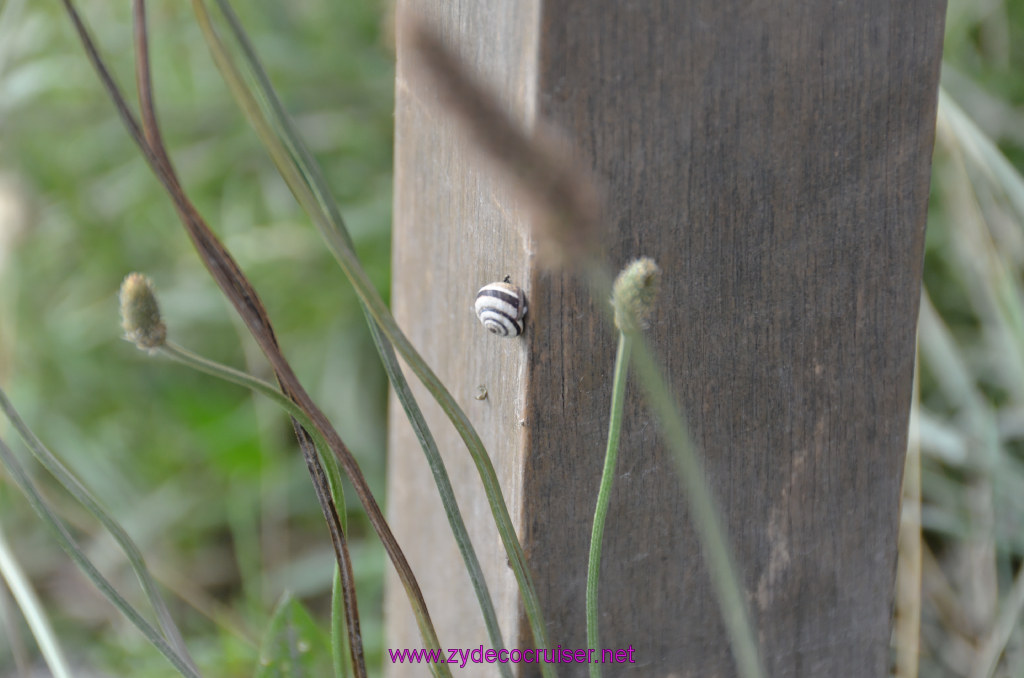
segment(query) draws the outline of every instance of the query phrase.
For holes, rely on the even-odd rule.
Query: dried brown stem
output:
[[[507,114],[500,102],[469,73],[463,63],[422,19],[412,16],[401,20],[401,29],[407,33],[406,43],[416,54],[416,59],[410,60],[437,91],[447,111],[456,115],[475,144],[511,178],[524,200],[536,210],[535,226],[542,256],[553,264],[568,264],[591,261],[599,257],[601,202],[593,180],[573,159],[568,146],[553,132],[537,124],[530,135]]]
[[[327,525],[339,568],[352,663],[356,677],[365,678],[366,670],[359,618],[354,574],[342,523],[332,496],[327,478],[310,434],[292,417],[291,422]],[[181,191],[181,186],[165,147],[159,127],[154,104],[148,44],[148,33],[145,15],[145,0],[133,0],[133,30],[135,41],[135,69],[143,132],[160,165],[160,170],[169,177]],[[229,258],[227,251],[221,245],[221,254]],[[270,321],[266,319],[265,326],[270,327]],[[277,346],[272,334],[273,346]]]
[[[136,64],[145,73],[140,80],[140,96],[143,102],[144,116],[150,116],[152,132],[144,132],[136,120],[98,52],[92,39],[71,0],[62,0],[88,56],[131,136],[171,198],[189,237],[209,272],[235,308],[271,365],[283,393],[307,414],[341,464],[408,593],[425,615],[424,642],[435,647],[439,645],[419,586],[405,556],[394,537],[353,456],[326,417],[303,388],[280,349],[267,314],[257,293],[228,252],[209,228],[183,190],[174,172],[159,134],[152,106],[147,64]],[[316,454],[311,472],[318,494],[327,487]],[[304,455],[312,444],[307,434],[293,421]],[[328,525],[334,540],[341,526],[328,516]],[[327,492],[326,503],[331,501]]]

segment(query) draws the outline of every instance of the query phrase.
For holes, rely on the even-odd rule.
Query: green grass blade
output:
[[[57,540],[59,545],[108,600],[166,657],[179,673],[188,678],[200,678],[200,674],[190,661],[178,653],[164,638],[161,633],[144,618],[142,614],[122,597],[108,580],[100,573],[75,541],[64,523],[47,504],[6,443],[0,438],[0,460],[19,489],[24,495],[33,509]]]
[[[1024,223],[1024,178],[999,149],[959,106],[943,87],[939,91],[938,115],[939,121],[947,124],[969,158],[975,163],[977,167],[988,174],[995,185],[1000,186]]]
[[[200,356],[168,341],[158,349],[161,354],[189,367],[218,378],[250,389],[269,398],[299,422],[312,438],[319,457],[325,469],[332,496],[338,509],[342,532],[348,532],[341,472],[335,456],[329,453],[329,446],[306,413],[293,401],[272,384],[235,369]],[[331,627],[332,663],[337,676],[348,676],[346,657],[351,657],[351,643],[348,637],[344,598],[342,593],[340,570],[336,564],[332,586]]]
[[[586,624],[588,649],[600,651],[598,592],[600,566],[604,529],[617,460],[630,353],[632,346],[632,337],[620,331],[616,357],[612,391],[612,400],[605,460],[596,504],[588,562],[586,593]],[[591,662],[589,668],[590,678],[600,678],[602,674],[600,664]]]
[[[45,663],[55,678],[71,678],[72,674],[68,666],[67,661],[43,607],[37,597],[28,579],[7,542],[2,530],[0,530],[0,579],[4,580],[22,613],[37,644]]]
[[[476,594],[493,649],[504,648],[497,617],[484,575],[456,501],[452,486],[439,450],[398,362],[394,349],[364,303],[360,300],[376,348],[401,405],[423,450],[440,495],[446,515]],[[230,26],[231,32],[240,47],[256,85],[262,107],[269,115],[278,137],[285,145],[292,162],[303,178],[332,233],[352,249],[353,243],[337,204],[317,163],[296,130],[231,5],[225,0],[217,0],[218,6]],[[498,667],[504,678],[511,678],[512,672],[509,666],[503,664]],[[309,212],[313,205],[302,205]]]
[[[18,413],[4,391],[0,388],[0,407],[35,458],[80,504],[106,528],[121,548],[135,573],[146,596],[154,610],[164,635],[179,655],[189,663],[192,669],[196,669],[179,630],[173,620],[156,583],[149,572],[141,552],[128,534],[91,493],[71,472],[38,438]]]

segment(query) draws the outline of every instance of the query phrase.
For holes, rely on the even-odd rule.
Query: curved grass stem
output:
[[[149,623],[136,608],[129,603],[98,570],[75,541],[66,525],[48,505],[9,447],[0,438],[0,461],[34,510],[54,536],[62,549],[110,602],[163,654],[179,673],[188,678],[201,678],[198,670],[190,658],[183,655],[164,638],[160,631]]]
[[[0,580],[4,581],[20,609],[31,632],[36,641],[45,664],[55,678],[71,678],[72,674],[62,648],[43,607],[35,593],[28,578],[18,562],[13,551],[9,546],[2,529],[0,529]]]
[[[598,592],[600,563],[604,529],[617,460],[630,353],[632,346],[632,338],[628,333],[620,332],[615,364],[607,447],[593,523],[588,565],[586,592],[586,619],[588,648],[599,652],[599,635]],[[589,668],[590,678],[601,678],[600,663],[590,663]]]
[[[325,471],[335,506],[340,507],[339,516],[342,532],[347,530],[344,507],[345,506],[341,472],[336,458],[328,452],[329,448],[326,440],[313,424],[311,418],[295,403],[272,384],[244,372],[200,356],[170,341],[166,342],[157,349],[159,353],[179,363],[220,379],[245,387],[270,399],[287,412],[311,437]],[[332,659],[337,677],[347,675],[347,670],[343,658],[346,649],[354,664],[358,665],[362,656],[362,647],[352,648],[346,629],[352,616],[349,609],[355,598],[354,590],[345,591],[346,580],[337,564],[333,585],[331,611]],[[353,572],[347,572],[350,582],[353,576]]]
[[[197,672],[195,664],[189,653],[179,630],[174,622],[155,581],[147,568],[141,551],[124,529],[53,452],[48,449],[23,420],[5,393],[0,388],[0,408],[38,462],[94,517],[107,529],[124,553],[153,609],[164,636],[180,658],[193,670]]]

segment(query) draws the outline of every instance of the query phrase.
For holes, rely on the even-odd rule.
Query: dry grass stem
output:
[[[456,116],[474,142],[510,178],[524,200],[535,211],[534,228],[541,260],[551,266],[568,266],[600,258],[601,200],[592,178],[573,160],[570,148],[557,134],[538,123],[529,135],[508,115],[500,102],[467,71],[462,62],[420,18],[401,16],[399,27],[407,36],[400,44],[408,44],[417,57],[409,61],[416,64],[421,77],[437,92],[446,110]]]

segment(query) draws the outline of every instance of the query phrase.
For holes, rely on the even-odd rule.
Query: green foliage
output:
[[[271,618],[261,645],[259,666],[254,674],[254,678],[313,678],[331,675],[330,644],[327,636],[303,605],[286,593]]]
[[[170,204],[119,124],[59,4],[9,1],[0,16],[0,379],[28,422],[130,531],[171,591],[172,608],[192,647],[219,648],[195,653],[204,671],[221,676],[252,674],[257,635],[271,606],[285,588],[299,589],[323,612],[330,593],[332,560],[323,524],[289,425],[278,409],[241,389],[139,352],[119,336],[116,292],[121,278],[131,270],[145,270],[157,284],[169,335],[209,356],[265,377],[270,374],[197,259]],[[354,295],[225,90],[187,4],[155,0],[149,6],[157,105],[169,144],[189,192],[258,286],[294,367],[349,443],[379,497],[383,490],[385,381]],[[369,0],[338,3],[300,2],[238,8],[349,220],[355,245],[376,287],[386,295],[389,287],[393,73],[383,4]],[[21,498],[0,488],[0,515],[25,568],[35,573],[60,634],[75,648],[93,648],[82,660],[115,675],[167,675],[167,662],[138,639],[77,575],[57,548],[37,535],[39,525]],[[122,85],[134,92],[128,4],[85,3],[82,7]],[[363,612],[379,616],[383,556],[375,539],[358,543]],[[68,514],[85,544],[110,550],[97,524],[76,512]],[[105,556],[105,571],[123,590],[135,591],[121,559]],[[0,675],[11,665],[13,650],[6,633],[0,631]],[[355,505],[350,527],[357,542],[369,531]],[[366,625],[368,647],[380,653],[379,622]],[[58,492],[57,507],[72,507]]]
[[[1019,112],[1024,99],[1024,6],[1019,0],[979,3],[953,0],[948,15],[943,72],[944,97],[941,104],[933,171],[933,191],[929,214],[924,275],[925,297],[919,329],[921,391],[919,416],[922,481],[921,518],[926,548],[922,578],[921,676],[1019,676],[1024,667],[1021,657],[1021,571],[1024,476],[1024,334],[1021,323],[1024,294],[1024,185],[1019,173],[1024,167],[1024,119]]]

